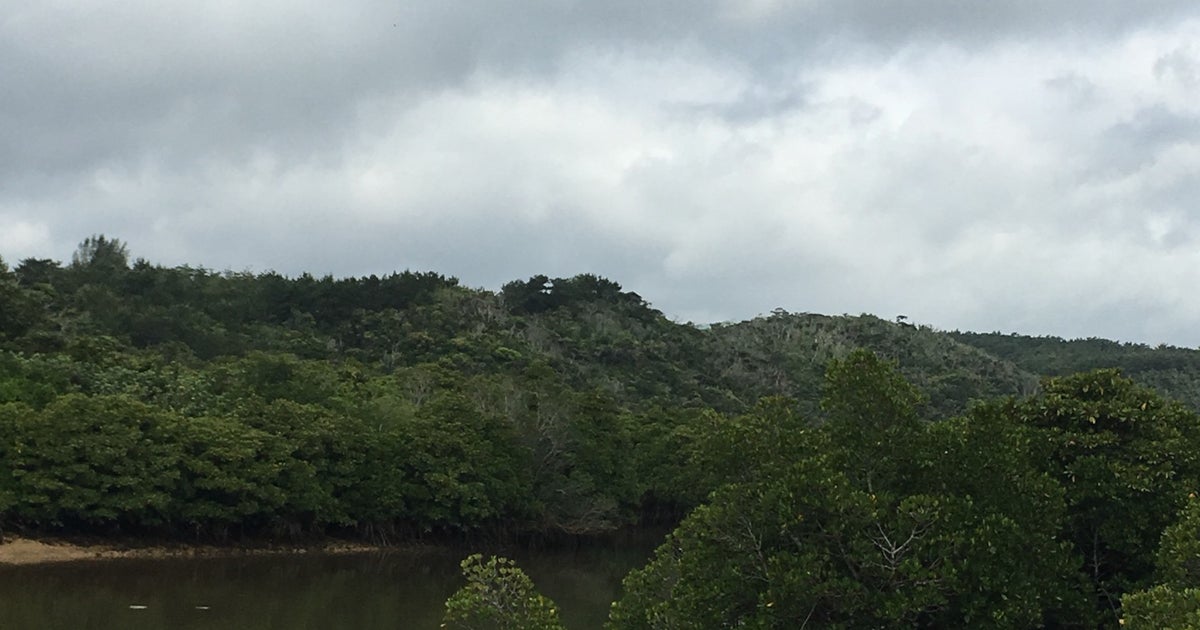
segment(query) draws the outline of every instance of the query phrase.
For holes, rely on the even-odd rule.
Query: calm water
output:
[[[0,629],[128,630],[135,629],[355,629],[438,628],[444,600],[463,583],[457,566],[466,550],[432,549],[344,555],[313,555],[229,558],[99,561],[27,567],[0,567]],[[488,550],[515,558],[543,592],[556,601],[568,629],[581,630],[601,627],[625,573],[645,562],[662,533],[639,535],[611,543],[590,545],[574,550]]]

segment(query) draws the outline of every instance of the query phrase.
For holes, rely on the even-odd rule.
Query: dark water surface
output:
[[[91,561],[24,567],[0,567],[0,630],[51,629],[77,630],[190,629],[435,629],[440,625],[444,600],[463,583],[458,565],[469,549],[430,548],[344,555],[316,554],[225,558]],[[514,557],[542,591],[558,604],[564,623],[572,630],[601,628],[611,603],[619,594],[620,580],[630,569],[643,565],[664,533],[643,533],[604,543],[590,543],[574,549],[531,550],[516,548],[480,550]]]

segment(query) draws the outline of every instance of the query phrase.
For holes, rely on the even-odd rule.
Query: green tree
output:
[[[171,513],[178,526],[199,536],[210,535],[224,540],[232,530],[255,533],[280,520],[288,500],[287,489],[279,483],[280,471],[293,463],[279,447],[280,441],[264,431],[249,427],[232,417],[201,417],[180,420],[175,426],[174,436],[181,448],[179,488],[172,497]]]
[[[795,401],[781,397],[763,398],[747,413],[732,418],[713,413],[702,414],[691,427],[691,439],[686,448],[687,464],[681,472],[687,486],[701,498],[724,484],[750,482],[768,477],[794,462],[797,454],[805,452],[805,441],[812,439],[811,425],[798,413]]]
[[[1157,573],[1159,584],[1148,589],[1128,594],[1122,598],[1122,627],[1136,629],[1187,629],[1200,628],[1200,502],[1193,494],[1181,513],[1178,521],[1165,530],[1157,557]]]
[[[50,259],[43,259],[27,258],[22,260],[14,270],[16,277],[22,286],[33,287],[40,285],[51,286],[58,282],[62,277],[62,267],[59,263]]]
[[[1200,588],[1200,501],[1193,492],[1189,497],[1186,507],[1181,511],[1178,521],[1168,527],[1164,532],[1157,555],[1156,563],[1158,581],[1179,588]]]
[[[113,273],[129,269],[129,258],[127,246],[118,239],[109,239],[103,235],[94,235],[82,241],[72,256],[72,269],[85,269],[101,273]]]
[[[280,465],[273,480],[285,494],[284,523],[293,534],[305,529],[318,531],[327,524],[350,524],[352,520],[346,511],[343,499],[357,481],[353,475],[360,469],[365,431],[360,422],[320,407],[279,399],[259,408],[247,409],[240,417],[247,426],[267,433],[280,456]]]
[[[0,259],[0,343],[19,338],[27,332],[44,317],[43,307],[33,292],[22,287],[18,281],[17,276],[9,270],[3,259]]]
[[[173,415],[124,396],[86,396],[70,394],[57,399],[39,413],[20,413],[15,416],[6,452],[15,491],[14,517],[29,525],[108,528],[126,526],[137,528],[161,526],[168,519],[168,507],[177,484],[179,452],[169,433]]]
[[[758,450],[775,462],[741,483],[721,487],[680,525],[646,568],[631,573],[612,615],[613,628],[983,627],[1018,628],[1039,626],[1084,609],[1070,584],[1076,574],[1069,547],[1056,540],[1064,515],[1062,492],[1054,481],[1033,466],[1028,433],[1008,407],[978,407],[964,420],[923,425],[912,412],[918,398],[888,363],[864,353],[853,353],[847,361],[831,364],[827,390],[828,424],[791,436],[787,455]],[[864,459],[862,451],[888,456],[882,462]],[[767,446],[770,440],[750,442]]]
[[[459,392],[451,390],[438,393],[420,409],[411,423],[403,428],[411,446],[410,457],[405,463],[406,476],[414,480],[418,490],[407,501],[410,512],[421,529],[443,529],[466,530],[501,521],[506,517],[527,517],[532,506],[529,488],[531,473],[527,453],[518,447],[511,428],[495,417],[482,412]]]
[[[911,471],[904,469],[911,461],[909,449],[923,428],[918,409],[924,402],[924,396],[900,374],[897,364],[882,359],[868,349],[856,349],[843,358],[831,361],[827,370],[821,406],[828,417],[828,431],[839,453],[846,458],[843,469],[867,489],[872,490],[881,484],[903,484]]]
[[[532,580],[511,560],[494,556],[484,560],[481,554],[474,554],[463,560],[460,567],[468,583],[447,600],[443,626],[468,630],[563,630],[554,602],[537,592]]]
[[[1115,370],[1103,370],[1048,380],[1041,395],[1021,404],[1018,412],[1035,433],[1034,447],[1046,471],[1064,487],[1068,513],[1062,537],[1071,541],[1084,564],[1084,571],[1094,590],[1097,610],[1105,611],[1109,623],[1116,623],[1121,594],[1150,585],[1153,577],[1155,555],[1162,533],[1200,483],[1200,421],[1195,414],[1122,376]]]
[[[1200,588],[1177,589],[1165,584],[1127,594],[1122,598],[1121,627],[1130,630],[1195,630],[1200,627]]]

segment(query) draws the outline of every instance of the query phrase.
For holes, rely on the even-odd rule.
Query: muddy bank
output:
[[[323,553],[352,553],[379,550],[377,546],[358,543],[333,542],[325,544],[308,546],[279,546],[245,547],[203,545],[121,545],[75,541],[62,539],[34,539],[8,536],[0,546],[0,565],[23,565],[72,561],[138,558],[210,557],[252,555]]]

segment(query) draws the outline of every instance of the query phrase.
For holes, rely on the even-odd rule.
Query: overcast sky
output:
[[[742,320],[779,307],[793,311],[900,316],[939,327],[1200,346],[1200,3],[1189,1],[1071,0],[657,0],[287,0],[6,0],[0,7],[0,255],[11,264],[29,256],[68,260],[78,241],[96,232],[123,239],[134,256],[167,265],[341,276],[431,269],[492,290],[514,278],[593,272],[615,280],[682,322]]]

